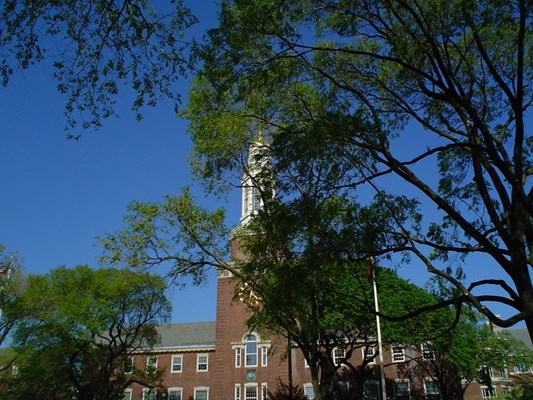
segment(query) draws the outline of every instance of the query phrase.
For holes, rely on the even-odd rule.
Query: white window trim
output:
[[[260,395],[258,383],[254,382],[252,383],[245,383],[243,393],[242,400],[247,400],[246,391],[247,388],[255,388],[256,390],[256,400],[260,400]]]
[[[337,358],[344,359],[345,359],[346,355],[346,351],[344,348],[336,347],[334,349],[333,347],[332,354],[333,360],[335,365],[340,365],[344,363],[342,361],[338,362]],[[341,357],[337,357],[336,352],[338,350],[342,350],[343,353]]]
[[[375,364],[376,362],[376,356],[375,358],[376,352],[376,346],[368,345],[362,347],[362,355],[363,361],[364,361],[368,364]],[[368,356],[368,350],[372,350],[372,352],[371,356]]]
[[[396,346],[391,346],[391,358],[393,363],[398,363],[407,361],[406,360],[405,347],[400,345],[394,345]],[[394,349],[399,349],[397,348],[401,349],[401,359],[396,360],[395,358],[395,354]],[[399,355],[399,353],[396,353],[396,355]]]
[[[422,356],[423,360],[433,360],[435,359],[435,355],[430,343],[423,343],[420,345],[420,349]]]
[[[171,373],[181,373],[183,369],[183,356],[182,354],[178,354],[176,355],[172,355],[171,360]],[[176,359],[180,359],[180,363],[179,364],[180,368],[178,372],[178,370],[174,370],[174,360]]]
[[[520,364],[513,365],[513,370],[515,374],[520,374],[533,372],[531,366],[529,366],[522,364],[518,363]]]
[[[493,378],[496,380],[509,380],[509,372],[507,368],[505,367],[501,367],[503,368],[497,368],[498,372],[498,377]]]
[[[268,400],[268,386],[266,382],[262,382],[264,383],[261,383],[261,400]]]
[[[268,366],[268,347],[264,346],[260,347],[261,351],[260,350],[261,356],[261,366],[264,367]]]
[[[250,332],[246,334],[245,334],[243,338],[244,346],[244,366],[247,367],[257,367],[259,362],[260,353],[259,348],[260,337],[254,332]],[[250,354],[255,354],[255,364],[250,363],[249,365],[248,362],[248,342],[246,339],[250,336],[255,336],[255,340],[256,352]]]
[[[197,358],[196,369],[197,372],[207,372],[209,368],[209,355],[206,353],[199,353],[201,354],[197,354]],[[200,365],[200,357],[206,357],[206,368],[204,369],[199,369]]]
[[[304,383],[303,386],[304,390],[304,394],[306,394],[306,389],[310,388],[313,392],[313,399],[310,400],[314,400],[314,389],[312,383]]]
[[[142,393],[142,399],[145,400],[148,393],[152,392],[156,392],[155,393],[157,399],[157,391],[158,390],[154,389],[143,388]]]
[[[128,388],[123,391],[123,398],[125,394],[129,394],[129,396],[127,400],[132,400],[132,389]]]
[[[242,398],[242,389],[240,384],[235,384],[234,395],[234,400],[241,400]]]
[[[183,400],[183,388],[181,387],[169,387],[167,390],[168,396],[170,399],[170,392],[173,391],[177,391],[181,393],[180,398]]]
[[[207,399],[205,400],[209,400],[209,387],[202,386],[200,387],[194,387],[194,400],[198,399],[197,398],[197,392],[200,391],[206,391],[207,393]]]
[[[241,368],[242,364],[242,348],[240,347],[236,347],[235,350],[235,368]]]
[[[146,369],[150,368],[148,367],[153,367],[156,371],[158,367],[158,356],[156,355],[148,355],[146,359]],[[153,366],[149,364],[149,360],[155,358],[155,365],[153,365]]]
[[[441,400],[442,398],[442,394],[438,385],[434,380],[430,379],[425,379],[424,382],[424,394],[427,399],[428,394],[427,385],[429,383],[433,384],[439,390],[439,394]],[[435,393],[431,393],[432,395]]]
[[[124,370],[124,373],[127,374],[131,374],[133,373],[134,363],[134,358],[133,356],[130,356],[126,358],[130,360],[131,360],[131,369],[128,371]]]
[[[497,395],[495,387],[490,388],[487,386],[480,386],[481,396],[482,400],[489,400],[497,397]],[[488,397],[484,395],[485,390],[490,391],[491,393]]]

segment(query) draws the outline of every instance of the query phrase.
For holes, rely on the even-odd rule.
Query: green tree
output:
[[[333,399],[337,391],[342,391],[342,381],[349,381],[351,396],[363,397],[363,381],[379,376],[371,365],[377,355],[376,323],[372,285],[367,276],[367,264],[350,259],[334,250],[335,246],[327,232],[327,228],[350,229],[353,203],[334,196],[322,199],[306,197],[282,204],[275,204],[261,212],[249,223],[233,232],[245,257],[233,261],[233,267],[246,286],[236,293],[236,297],[245,301],[253,315],[248,323],[256,329],[261,329],[289,338],[303,354],[309,366],[316,399]],[[443,311],[414,316],[406,322],[406,315],[422,307],[431,308],[437,301],[423,290],[399,278],[393,271],[380,268],[376,273],[381,314],[388,319],[381,322],[384,345],[415,346],[445,332],[453,322],[454,315]],[[352,356],[369,348],[374,349],[373,356],[363,359],[361,364],[353,362]],[[336,348],[343,351],[335,356]]]
[[[366,359],[362,365],[351,365],[351,355],[365,347],[376,345],[376,332],[372,286],[366,276],[366,264],[340,256],[328,235],[321,235],[325,225],[349,227],[353,221],[350,210],[353,204],[338,197],[326,197],[314,202],[309,199],[297,199],[285,204],[271,203],[248,223],[232,231],[232,243],[237,249],[232,259],[227,259],[229,230],[224,226],[224,213],[220,210],[211,213],[194,205],[192,197],[187,192],[177,197],[168,197],[162,202],[135,202],[130,205],[130,213],[126,218],[127,226],[123,231],[101,238],[106,251],[104,262],[123,264],[138,268],[160,266],[170,262],[168,275],[179,280],[191,275],[197,281],[201,280],[207,268],[214,267],[230,271],[236,281],[235,299],[245,302],[251,312],[250,325],[257,329],[284,336],[297,346],[309,364],[316,396],[321,399],[332,399],[341,379],[350,379],[358,385],[351,385],[353,391],[362,396],[363,381],[373,373],[369,367],[371,359]],[[379,270],[378,277],[382,312],[389,320],[383,325],[383,336],[388,344],[412,344],[419,343],[447,329],[453,320],[453,314],[446,313],[446,318],[442,318],[442,309],[427,315],[413,315],[414,321],[405,322],[405,316],[425,305],[430,311],[435,305],[435,299],[431,295],[399,278],[390,270]],[[334,359],[334,348],[343,348],[342,362]],[[341,376],[341,362],[350,368],[349,376]],[[420,327],[414,332],[411,327],[414,322]]]
[[[354,259],[401,254],[415,258],[431,273],[449,280],[456,289],[443,305],[467,301],[497,325],[507,327],[524,320],[533,338],[533,287],[531,279],[533,237],[531,159],[533,140],[525,133],[532,97],[531,4],[525,0],[485,2],[477,0],[455,1],[414,0],[390,1],[331,0],[288,2],[280,0],[228,1],[222,1],[219,28],[212,30],[203,53],[204,65],[191,92],[188,111],[194,144],[196,173],[221,187],[239,186],[238,178],[246,163],[246,152],[258,129],[263,131],[273,162],[277,197],[282,201],[299,196],[308,176],[315,175],[325,189],[338,194],[359,194],[363,213],[370,209],[391,215],[386,226],[378,219],[360,219],[348,237],[341,231],[327,231],[339,251],[349,252]],[[471,270],[470,254],[498,267],[501,278],[476,272],[467,284],[458,277]],[[488,303],[500,303],[513,309],[513,314],[503,319],[490,310]]]
[[[425,352],[409,359],[410,363],[401,368],[402,373],[407,377],[413,378],[424,376],[432,378],[440,390],[442,398],[459,400],[463,399],[464,394],[470,383],[476,381],[488,386],[492,385],[490,370],[498,369],[503,370],[527,359],[526,364],[531,361],[531,351],[521,342],[515,339],[505,331],[494,333],[487,324],[482,323],[478,313],[464,312],[455,327],[444,335],[437,336],[426,344]],[[414,350],[420,351],[418,347]]]
[[[23,310],[21,306],[21,293],[23,286],[23,280],[21,274],[21,267],[17,256],[6,251],[5,247],[0,244],[0,345],[2,345],[12,331],[17,322],[23,315]],[[0,369],[6,364],[0,363]]]
[[[143,117],[140,112],[143,106],[155,106],[160,98],[170,98],[177,107],[179,96],[175,84],[189,70],[192,61],[190,51],[193,44],[184,39],[185,32],[196,20],[180,0],[157,4],[144,0],[128,0],[122,1],[106,0],[21,2],[16,0],[6,0],[0,4],[0,82],[6,87],[12,74],[45,60],[52,65],[59,92],[65,95],[67,99],[65,111],[68,118],[68,129],[80,128],[99,127],[104,119],[114,114],[114,105],[123,83],[135,92],[132,108],[139,118]]]
[[[26,316],[26,311],[22,304],[22,294],[24,286],[24,278],[21,272],[21,266],[18,258],[15,254],[11,254],[0,244],[0,348],[0,393],[5,393],[8,387],[9,379],[6,379],[11,373],[16,357],[15,353],[6,344],[9,340],[10,335],[13,331],[18,323]]]
[[[105,269],[93,270],[85,266],[79,266],[73,269],[58,268],[43,276],[28,276],[24,294],[25,309],[31,310],[28,317],[19,322],[13,335],[13,349],[16,355],[16,374],[9,376],[8,393],[1,396],[12,399],[26,399],[36,397],[44,399],[117,400],[122,397],[124,389],[135,382],[151,387],[157,386],[161,375],[135,369],[128,373],[128,363],[136,350],[152,346],[157,340],[156,326],[168,320],[171,307],[164,294],[166,286],[161,278],[144,273],[135,273],[127,270]]]
[[[512,377],[512,388],[511,393],[505,396],[504,399],[509,400],[529,400],[533,399],[533,376],[530,374],[520,374]]]

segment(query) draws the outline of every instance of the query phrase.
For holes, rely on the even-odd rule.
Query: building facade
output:
[[[228,271],[219,271],[217,283],[216,322],[170,324],[159,328],[161,342],[147,353],[140,353],[132,358],[133,365],[137,368],[159,369],[163,371],[163,390],[152,390],[135,384],[124,393],[124,400],[267,400],[268,392],[274,392],[279,381],[300,386],[310,400],[314,398],[310,371],[301,352],[296,348],[290,348],[287,339],[282,337],[263,337],[258,332],[250,331],[246,323],[250,315],[243,303],[235,299],[236,282]],[[384,352],[383,364],[387,383],[387,398],[399,400],[443,400],[437,385],[422,368],[425,359],[429,364],[433,355],[430,347],[425,344],[415,347],[393,347]],[[340,366],[340,375],[347,378],[338,385],[352,398],[378,399],[380,395],[379,366],[375,348],[370,345],[352,353],[349,364],[362,365],[365,359],[368,371],[363,382],[358,382],[363,389],[357,396],[350,392],[350,369],[341,365],[345,355],[343,349],[335,349],[333,356]],[[258,152],[252,148],[248,159],[249,170],[243,178],[241,226],[246,224],[262,205],[262,201],[256,190],[258,168],[254,165],[253,158]],[[465,400],[488,400],[498,394],[506,393],[509,389],[511,374],[530,371],[490,370],[493,385],[489,387],[473,383],[466,388]],[[240,257],[238,244],[234,240],[231,244],[232,257]]]

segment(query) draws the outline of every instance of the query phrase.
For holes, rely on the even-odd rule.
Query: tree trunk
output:
[[[334,400],[334,390],[336,379],[336,368],[326,354],[320,352],[319,359],[320,360],[315,366],[310,366],[313,388],[315,396],[315,400]]]
[[[438,374],[439,384],[442,394],[442,399],[453,400],[463,400],[464,394],[463,387],[462,389],[461,379],[457,372],[456,368],[451,364],[445,361],[445,365],[442,365]]]

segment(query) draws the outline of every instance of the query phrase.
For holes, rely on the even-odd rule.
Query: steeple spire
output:
[[[249,147],[247,161],[247,169],[244,171],[242,181],[242,203],[241,226],[245,225],[264,205],[262,195],[265,192],[267,181],[271,179],[270,175],[267,171],[271,164],[271,159],[261,131]]]

